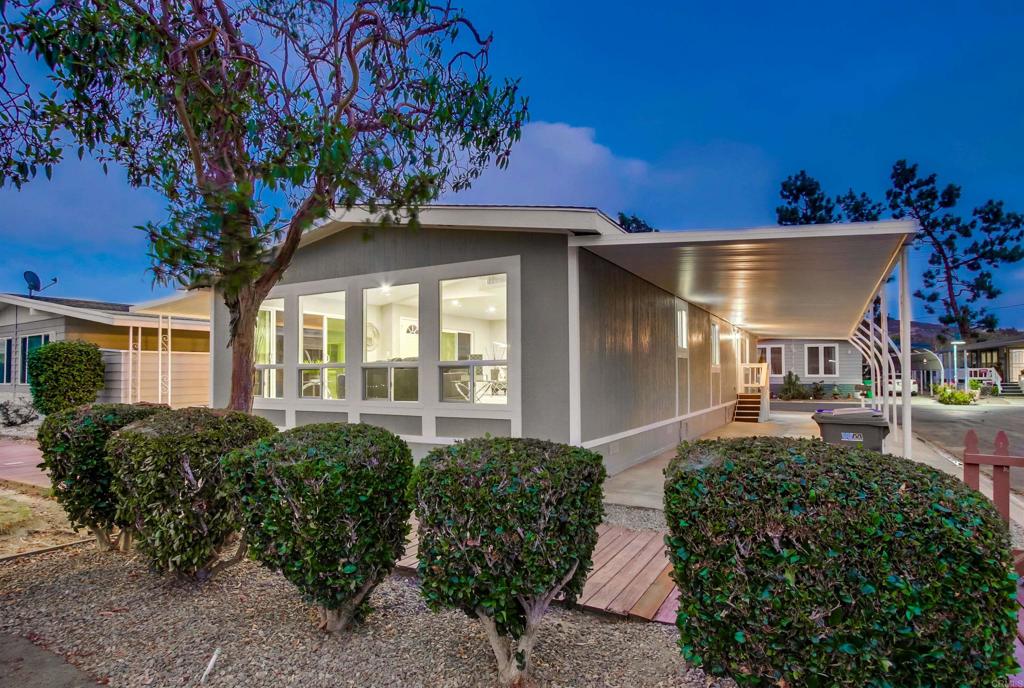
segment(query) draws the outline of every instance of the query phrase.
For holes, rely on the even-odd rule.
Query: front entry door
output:
[[[1018,381],[1024,373],[1024,349],[1009,349],[1009,365],[1010,381]]]

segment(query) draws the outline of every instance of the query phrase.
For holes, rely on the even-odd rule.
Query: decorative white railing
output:
[[[760,394],[760,402],[759,421],[764,422],[768,420],[770,408],[770,391],[768,363],[741,363],[740,368],[740,392],[750,394]]]
[[[966,377],[968,381],[976,379],[984,383],[990,384],[999,387],[1002,385],[1002,379],[998,371],[993,367],[985,368],[968,368],[966,372]]]

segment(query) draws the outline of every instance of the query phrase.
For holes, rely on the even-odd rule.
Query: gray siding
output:
[[[52,341],[60,341],[65,338],[66,320],[63,316],[54,316],[40,313],[30,314],[29,309],[18,307],[16,327],[14,323],[15,316],[13,307],[3,308],[0,329],[0,341],[9,338],[14,339],[12,361],[11,382],[7,384],[0,384],[0,399],[7,398],[13,395],[21,396],[30,394],[28,384],[20,384],[21,359],[20,342],[22,337],[40,334],[49,334]]]
[[[757,342],[758,346],[783,346],[783,375],[770,377],[774,389],[782,384],[785,373],[791,371],[799,376],[801,383],[809,384],[815,382],[822,382],[825,386],[836,385],[843,386],[845,392],[851,390],[846,388],[862,383],[862,371],[863,355],[848,341],[790,339],[766,339]],[[807,375],[805,361],[805,347],[808,345],[833,344],[837,345],[837,376]]]
[[[209,405],[209,356],[204,353],[175,352],[173,356],[171,388],[173,408]],[[103,350],[105,369],[104,389],[100,391],[96,401],[106,403],[127,403],[129,396],[129,374],[128,351]],[[157,402],[159,397],[158,390],[158,365],[156,352],[141,352],[141,369],[136,369],[133,364],[131,372],[141,384],[139,400],[149,402]]]
[[[479,231],[429,228],[414,229],[402,228],[377,228],[363,232],[354,229],[333,235],[299,250],[282,280],[286,284],[511,256],[520,256],[522,320],[522,417],[524,435],[563,441],[568,441],[568,360],[567,237],[560,234],[532,232]],[[228,349],[228,314],[220,298],[215,295],[212,354],[214,370],[214,406],[227,405],[230,387],[230,353]]]
[[[586,250],[579,252],[580,296],[581,431],[584,442],[676,416],[676,389],[675,300],[673,296]]]
[[[467,417],[440,417],[436,417],[437,435],[441,437],[463,438],[483,436],[487,434],[497,437],[508,437],[511,433],[511,422],[505,419],[465,418]]]
[[[688,303],[687,308],[688,342],[685,355],[677,357],[674,296],[586,250],[579,251],[580,293],[581,419],[582,439],[586,442],[703,411],[736,399],[738,345],[733,336],[733,326]],[[704,418],[690,419],[601,445],[610,466],[626,467],[623,462],[656,453],[683,438],[693,437],[692,428],[702,430],[708,422],[714,427],[728,421],[728,413],[714,413]],[[720,327],[720,365],[712,369],[710,332],[713,321]]]

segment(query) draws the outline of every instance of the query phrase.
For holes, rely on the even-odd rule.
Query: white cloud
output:
[[[758,147],[727,141],[680,146],[667,150],[658,160],[650,161],[619,155],[597,140],[597,132],[592,128],[574,126],[566,123],[534,122],[525,125],[522,139],[514,149],[507,170],[489,169],[467,191],[444,198],[447,202],[476,203],[595,206],[613,214],[621,210],[637,213],[660,227],[730,226],[773,222],[774,194],[778,185],[777,171]]]

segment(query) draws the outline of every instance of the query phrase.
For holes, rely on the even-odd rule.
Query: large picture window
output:
[[[20,338],[20,371],[19,378],[21,384],[29,384],[31,377],[28,372],[28,358],[31,353],[42,346],[50,342],[50,334],[39,334]]]
[[[299,305],[301,328],[299,335],[299,397],[330,400],[345,399],[346,389],[345,346],[346,339],[345,316],[345,291],[299,296]]]
[[[260,308],[257,319],[254,353],[254,396],[266,398],[282,398],[284,386],[284,299],[277,298],[264,301]]]
[[[365,367],[363,373],[363,398],[367,400],[418,401],[419,319],[419,284],[401,285],[387,285],[363,290],[363,362],[374,365]]]
[[[13,340],[9,338],[4,339],[0,339],[0,384],[8,384],[12,383],[12,358]]]
[[[837,368],[837,361],[838,347],[834,344],[825,344],[821,345],[805,345],[805,370],[807,376],[833,377],[838,375]]]
[[[507,274],[492,274],[488,275],[440,281],[440,324],[441,400],[448,402],[491,404],[506,404],[508,399],[508,373]]]

